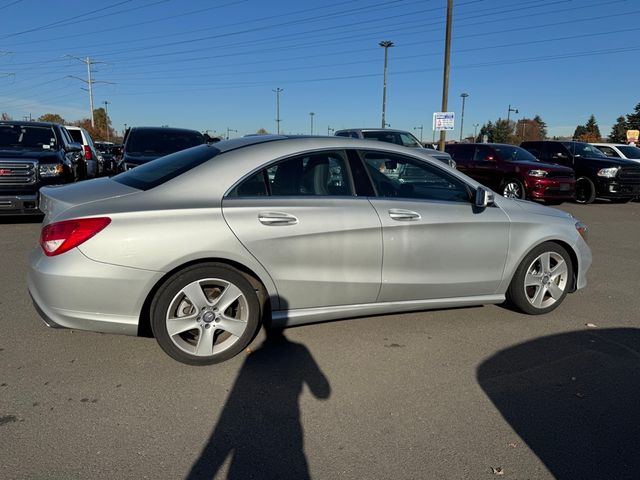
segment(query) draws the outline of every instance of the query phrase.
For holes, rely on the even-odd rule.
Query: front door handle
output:
[[[258,219],[262,224],[267,225],[275,226],[280,225],[293,225],[298,223],[298,218],[292,215],[282,212],[260,212],[258,215]]]
[[[389,215],[393,220],[400,221],[413,221],[418,220],[422,217],[420,214],[414,211],[402,209],[389,209]]]

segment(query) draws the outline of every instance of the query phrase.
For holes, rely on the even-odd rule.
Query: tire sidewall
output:
[[[594,183],[587,177],[579,177],[576,181],[576,203],[583,204],[588,204],[593,203],[596,197],[596,191]],[[585,195],[585,198],[581,200],[578,197],[578,193],[579,185],[585,185],[589,190],[588,195]]]
[[[505,198],[526,199],[526,193],[525,189],[524,184],[523,182],[515,178],[511,178],[504,181],[501,189],[502,193]],[[517,197],[506,197],[505,193],[505,189],[508,184],[510,184],[511,183],[516,183],[521,193],[521,196]]]
[[[151,328],[156,340],[164,352],[179,362],[191,365],[209,365],[222,362],[233,357],[245,349],[255,336],[260,325],[260,306],[255,290],[244,276],[236,270],[223,264],[212,263],[192,266],[173,275],[158,289],[150,307]],[[172,341],[167,331],[166,324],[166,313],[175,296],[188,284],[207,278],[218,278],[230,282],[239,288],[247,301],[248,309],[247,327],[242,335],[236,343],[223,352],[205,357],[192,355],[181,350]]]

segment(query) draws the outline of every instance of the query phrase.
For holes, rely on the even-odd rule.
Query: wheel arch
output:
[[[578,278],[579,263],[577,254],[571,245],[565,241],[555,238],[547,238],[536,243],[524,252],[515,264],[513,269],[510,273],[508,282],[506,282],[506,289],[510,285],[517,270],[520,265],[530,252],[541,245],[548,243],[554,243],[565,249],[569,255],[572,265],[572,276],[570,280],[570,284],[567,291],[571,293],[576,291],[577,278]]]
[[[271,304],[271,299],[274,292],[270,294],[265,282],[261,279],[259,275],[246,266],[236,261],[225,258],[214,257],[192,260],[177,266],[163,275],[150,290],[145,299],[140,313],[138,325],[138,336],[153,338],[150,315],[151,304],[158,290],[175,274],[180,271],[193,266],[202,264],[215,263],[226,265],[235,269],[245,277],[257,292],[261,311],[261,317],[270,312]]]

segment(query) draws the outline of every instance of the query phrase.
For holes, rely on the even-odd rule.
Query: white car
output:
[[[92,178],[98,176],[101,170],[101,159],[98,154],[93,141],[87,130],[81,127],[65,125],[66,130],[68,131],[74,142],[80,143],[83,147],[83,156],[86,166],[86,172],[80,171],[78,174],[79,179]]]
[[[640,147],[624,144],[598,143],[590,143],[597,148],[608,157],[627,159],[640,163]]]

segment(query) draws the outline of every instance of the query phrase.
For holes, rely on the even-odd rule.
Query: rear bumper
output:
[[[30,254],[28,274],[28,289],[37,311],[48,326],[55,328],[67,328],[100,332],[137,335],[140,315],[145,299],[152,287],[162,277],[162,273],[107,264],[89,260],[77,248],[56,257],[46,257],[38,247]]]
[[[36,192],[35,194],[15,195],[0,195],[0,215],[19,215],[42,214],[38,208],[39,206],[39,196]]]

